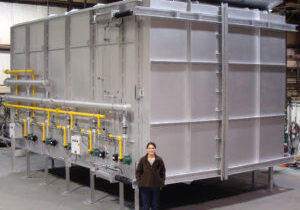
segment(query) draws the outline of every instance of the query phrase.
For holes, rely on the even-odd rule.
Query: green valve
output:
[[[121,160],[123,164],[128,164],[129,166],[132,162],[132,159],[130,155],[126,156],[123,156],[125,157]]]
[[[37,141],[37,136],[33,135],[34,134],[30,134],[27,136],[27,140],[34,141],[34,142]]]
[[[67,148],[67,150],[71,150],[71,143],[68,143],[66,150]]]
[[[52,141],[52,138],[47,138],[45,142],[46,144],[50,145]]]
[[[100,151],[99,149],[96,149],[90,153],[93,157],[99,157]]]

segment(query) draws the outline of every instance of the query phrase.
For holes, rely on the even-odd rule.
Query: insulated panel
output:
[[[179,120],[183,120],[186,118],[185,111],[186,102],[185,101],[185,90],[186,86],[185,79],[185,66],[176,64],[152,64],[151,75],[151,121],[160,121]]]
[[[205,170],[212,170],[217,168],[218,159],[215,158],[218,153],[218,141],[215,139],[217,135],[218,129],[218,122],[204,122],[200,123],[191,124],[191,143],[190,148],[191,152],[190,157],[191,171],[194,172]]]
[[[25,68],[26,64],[26,55],[24,54],[17,54],[13,56],[13,64],[12,68],[15,69],[21,69]]]
[[[65,48],[65,18],[57,18],[59,19],[54,19],[49,21],[48,26],[48,44],[49,50],[57,49],[61,49]]]
[[[89,45],[90,33],[90,28],[89,13],[84,13],[80,14],[72,15],[70,19],[70,43],[71,47],[85,46]]]
[[[218,57],[219,45],[218,40],[217,42],[218,36],[217,35],[219,30],[219,26],[217,24],[199,23],[193,23],[192,25],[191,38],[191,60],[194,61],[201,61],[218,62]]]
[[[205,120],[210,119],[217,119],[217,114],[216,109],[218,101],[218,95],[217,91],[218,83],[216,73],[218,70],[218,66],[213,64],[194,64],[191,68],[190,80],[191,102],[191,118],[196,120],[197,119]]]
[[[96,98],[97,100],[101,99],[107,102],[116,102],[115,100],[120,98],[122,94],[121,85],[122,87],[122,68],[120,64],[120,50],[119,46],[115,45],[111,45],[107,46],[102,46],[96,47],[95,54],[97,60],[95,63],[95,74],[97,78],[95,85],[99,88],[95,93]]]
[[[270,160],[282,157],[283,155],[284,147],[283,149],[284,135],[284,117],[272,117],[274,118],[269,118],[261,119],[260,124],[260,134],[259,155],[259,161],[263,161]]]
[[[151,59],[156,60],[175,60],[182,61],[186,60],[187,38],[187,34],[184,22],[171,21],[163,20],[151,20],[150,39],[150,55]]]
[[[82,101],[86,100],[90,100],[91,95],[91,91],[90,70],[89,49],[90,48],[85,48],[71,49],[70,69],[71,75],[70,79],[71,85],[71,98],[74,100],[78,100]]]
[[[256,34],[255,29],[244,28],[242,27],[238,27],[234,26],[236,27],[229,27],[228,42],[229,61],[232,62],[252,63],[256,63],[257,46],[256,41]]]
[[[261,91],[260,95],[261,101],[260,106],[261,106],[260,110],[261,114],[265,115],[268,114],[283,114],[284,112],[285,100],[285,90],[286,92],[285,85],[286,80],[285,73],[285,68],[281,67],[261,67]]]
[[[44,48],[44,22],[40,22],[30,25],[29,29],[30,33],[30,42],[29,40],[30,46],[30,51],[42,51]]]
[[[15,27],[13,34],[13,42],[19,44],[14,44],[12,49],[14,53],[25,53],[26,47],[26,26]]]
[[[66,97],[65,94],[66,89],[65,84],[65,51],[63,50],[59,50],[57,51],[50,51],[48,57],[49,55],[49,80],[52,84],[50,93],[49,93],[51,98],[57,98],[61,99]]]
[[[229,121],[229,131],[227,140],[226,145],[228,153],[227,154],[227,159],[229,167],[238,166],[249,164],[255,162],[257,158],[256,153],[257,147],[256,149],[257,141],[256,134],[259,124],[258,125],[259,120],[253,119],[247,119],[245,120],[233,120]]]
[[[113,26],[113,23],[111,27],[108,27],[104,24],[96,24],[96,33],[95,40],[97,44],[106,45],[104,44],[113,43],[118,43],[120,40],[120,27],[118,24],[114,25]]]
[[[34,70],[35,74],[35,79],[43,79],[44,77],[44,53],[42,52],[34,52],[30,53],[30,68]],[[28,74],[28,78],[32,79],[31,78],[31,75]]]
[[[251,117],[259,115],[259,106],[260,100],[259,91],[259,84],[260,82],[258,77],[260,73],[257,67],[253,65],[230,65],[229,76],[229,81],[233,81],[228,84],[229,88],[228,95],[228,101],[229,105],[228,107],[229,117]]]
[[[166,168],[167,175],[172,175],[185,172],[187,169],[186,159],[190,155],[185,153],[186,146],[188,147],[185,136],[185,132],[186,128],[185,125],[170,125],[172,126],[152,127],[150,132],[151,132],[150,136],[151,140],[155,142],[157,146],[157,154],[161,154],[163,158]],[[172,148],[171,150],[170,152],[170,148]]]
[[[261,30],[261,41],[260,39],[261,45],[261,50],[260,55],[261,53],[261,62],[263,63],[278,64],[285,65],[286,54],[285,47],[286,49],[285,32],[266,30]]]

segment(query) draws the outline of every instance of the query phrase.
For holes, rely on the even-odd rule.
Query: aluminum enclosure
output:
[[[285,89],[285,70],[286,60],[285,49],[286,31],[295,31],[295,26],[286,24],[284,17],[255,10],[232,8],[173,1],[149,0],[147,1],[125,1],[69,13],[13,26],[11,30],[12,42],[11,69],[33,69],[38,82],[34,82],[30,74],[21,73],[5,83],[12,86],[12,93],[2,98],[10,104],[26,105],[18,108],[11,106],[11,138],[15,145],[33,152],[63,160],[69,165],[74,164],[90,168],[96,175],[112,182],[116,181],[114,175],[120,175],[134,182],[136,165],[140,157],[144,155],[146,145],[149,140],[157,143],[157,154],[163,158],[167,171],[166,184],[185,182],[213,177],[220,177],[225,180],[230,175],[291,161],[293,157],[283,157]],[[57,145],[46,144],[43,139],[57,140]],[[25,133],[36,136],[36,142],[24,137]],[[91,113],[94,117],[73,114],[71,112]],[[97,119],[99,114],[106,115],[99,126]],[[33,107],[43,107],[33,112]],[[77,149],[78,141],[83,145]],[[31,93],[34,85],[35,95]],[[52,109],[50,113],[45,109]]]

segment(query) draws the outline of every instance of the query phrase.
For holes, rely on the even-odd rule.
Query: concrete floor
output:
[[[119,208],[118,191],[118,184],[109,184],[107,181],[97,178],[96,183],[96,194],[97,202],[94,204],[85,204],[89,197],[89,170],[79,167],[71,167],[71,194],[62,195],[65,187],[63,162],[55,161],[56,168],[49,170],[48,184],[43,185],[43,173],[41,169],[43,166],[43,158],[38,155],[32,155],[31,159],[32,169],[32,178],[25,178],[25,157],[18,157],[16,163],[17,172],[10,173],[10,152],[4,148],[0,148],[0,210],[31,210],[35,209],[48,210],[74,210],[78,209],[83,210],[87,209],[91,210],[95,209],[100,210],[111,210]],[[268,192],[267,179],[267,170],[258,171],[257,185],[255,189],[251,189],[251,173],[247,173],[231,176],[229,180],[225,182],[221,182],[217,179],[213,179],[197,181],[189,185],[185,184],[178,184],[166,186],[161,193],[161,209],[184,210],[217,209],[226,209],[230,210],[239,209],[257,209],[255,210],[279,209],[300,210],[299,204],[300,194],[300,169],[293,169],[276,167],[274,173],[275,188],[272,192]],[[134,195],[131,186],[125,186],[125,199],[126,209],[133,209],[134,203],[133,199]]]

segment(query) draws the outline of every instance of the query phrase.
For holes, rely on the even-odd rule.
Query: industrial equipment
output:
[[[167,171],[166,184],[184,182],[215,177],[226,180],[230,175],[258,169],[264,167],[269,167],[269,181],[272,188],[272,174],[274,165],[292,161],[293,157],[284,157],[283,151],[285,84],[285,47],[286,31],[296,31],[295,26],[286,24],[284,17],[262,11],[230,7],[226,4],[219,6],[185,2],[156,0],[138,1],[131,0],[104,5],[16,25],[11,28],[11,70],[4,71],[12,76],[4,83],[12,88],[12,94],[3,96],[4,106],[11,111],[10,125],[12,148],[19,147],[27,150],[28,175],[30,175],[30,152],[44,155],[46,164],[49,157],[64,160],[66,164],[66,191],[69,191],[69,169],[72,164],[90,168],[91,174],[91,202],[95,201],[94,192],[94,179],[95,175],[113,182],[120,182],[121,206],[123,202],[123,183],[131,183],[135,189],[136,207],[138,209],[138,189],[135,184],[135,170],[139,158],[144,155],[147,142],[151,140],[157,143],[157,152],[164,160]]]

